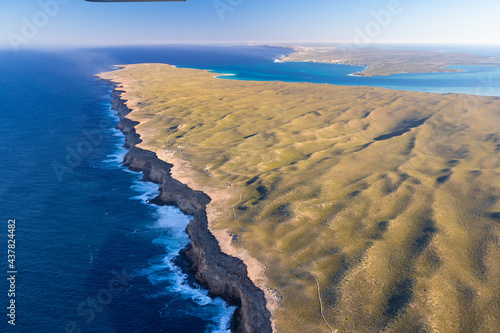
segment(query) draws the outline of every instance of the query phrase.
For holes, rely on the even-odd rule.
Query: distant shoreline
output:
[[[477,56],[470,53],[449,53],[437,51],[409,50],[374,48],[309,47],[295,46],[289,48],[295,52],[278,58],[276,62],[312,62],[338,64],[362,66],[367,66],[364,70],[359,72],[353,73],[363,77],[380,76],[386,76],[394,74],[456,72],[461,72],[461,70],[446,67],[456,65],[481,65],[500,66],[500,59],[492,56]]]

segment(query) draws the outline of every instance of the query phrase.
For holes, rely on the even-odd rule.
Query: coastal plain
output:
[[[210,230],[216,237],[223,251],[243,259],[255,284],[265,291],[275,330],[279,332],[497,332],[500,322],[500,98],[494,97],[395,91],[383,88],[338,86],[323,84],[241,81],[215,78],[215,73],[160,64],[125,65],[121,70],[100,74],[101,78],[115,82],[132,112],[126,117],[138,122],[136,129],[142,140],[138,147],[155,152],[165,161],[174,164],[171,175],[192,188],[207,193],[212,200],[207,209]]]

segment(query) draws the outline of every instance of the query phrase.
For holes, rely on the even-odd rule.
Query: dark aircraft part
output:
[[[162,2],[179,1],[183,1],[185,2],[187,0],[87,0],[85,1],[92,2],[157,2],[164,1]]]

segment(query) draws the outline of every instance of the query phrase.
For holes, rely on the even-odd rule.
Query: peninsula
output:
[[[162,184],[161,202],[176,204],[196,217],[187,230],[194,244],[189,253],[197,279],[217,294],[239,305],[237,332],[266,332],[272,326],[275,331],[288,333],[345,332],[492,332],[500,326],[500,200],[500,98],[396,91],[383,88],[338,86],[323,84],[242,81],[217,79],[208,71],[178,68],[162,64],[138,64],[98,75],[116,85],[114,94],[127,110],[121,122],[122,131],[130,134],[129,144],[135,151],[126,162]],[[210,242],[210,251],[202,245],[213,234],[222,252],[232,257],[211,256],[219,249]],[[184,191],[192,195],[192,201],[175,199]],[[236,273],[229,272],[234,258]]]
[[[279,61],[304,62],[317,62],[342,64],[364,66],[368,67],[364,70],[354,75],[367,76],[384,76],[401,73],[451,72],[460,72],[460,70],[447,67],[455,65],[500,65],[500,58],[485,56],[480,56],[469,53],[456,53],[422,50],[385,49],[387,48],[365,47],[361,48],[355,47],[318,47],[286,46],[294,50],[294,52],[279,59]]]

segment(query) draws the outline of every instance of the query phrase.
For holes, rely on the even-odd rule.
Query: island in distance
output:
[[[212,199],[206,208],[209,229],[216,238],[223,252],[242,259],[254,284],[264,291],[273,327],[278,332],[296,333],[337,332],[497,332],[500,325],[500,130],[500,98],[464,95],[398,91],[381,88],[302,83],[241,81],[214,78],[214,73],[162,64],[136,64],[98,75],[117,84],[116,92],[132,111],[127,115],[142,140],[135,146],[156,153],[160,159],[173,164],[172,177],[194,189],[205,193]],[[306,50],[288,57],[295,61],[324,59]],[[396,71],[392,66],[374,66],[364,75],[389,74]],[[448,57],[421,71],[433,70],[449,64]],[[372,63],[385,59],[374,54]],[[467,58],[470,63],[486,60]],[[404,65],[410,70],[415,63]]]
[[[367,67],[364,71],[354,74],[361,76],[384,76],[392,74],[405,73],[452,72],[460,72],[460,70],[447,67],[454,65],[500,65],[500,59],[495,57],[474,55],[473,53],[456,53],[424,50],[411,50],[375,47],[349,47],[333,46],[317,47],[291,46],[287,45],[286,47],[293,48],[294,52],[279,59],[279,61],[312,62],[335,63],[340,64],[366,66]]]

